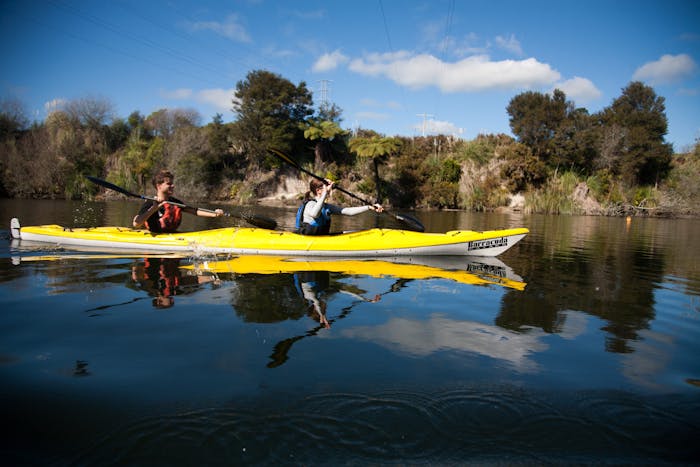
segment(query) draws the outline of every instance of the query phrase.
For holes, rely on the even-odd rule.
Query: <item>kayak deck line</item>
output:
[[[112,250],[174,252],[188,252],[271,255],[344,256],[358,257],[418,255],[441,256],[445,255],[470,256],[497,256],[513,246],[529,233],[529,229],[523,228],[483,231],[454,230],[443,233],[428,233],[394,229],[383,229],[375,228],[322,236],[305,236],[293,232],[243,227],[228,227],[191,232],[155,233],[144,230],[112,226],[68,228],[55,224],[21,227],[16,217],[11,223],[12,237],[24,241],[56,244],[66,248],[108,248]]]

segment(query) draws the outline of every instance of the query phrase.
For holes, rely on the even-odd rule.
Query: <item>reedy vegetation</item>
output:
[[[299,175],[265,152],[271,146],[286,152],[315,172],[341,182],[344,186],[396,207],[443,208],[486,211],[507,207],[518,193],[525,203],[517,208],[534,213],[625,215],[698,215],[700,202],[700,143],[677,155],[664,139],[667,129],[664,99],[642,83],[632,82],[609,107],[593,115],[567,101],[563,92],[556,90],[552,95],[528,92],[513,97],[507,109],[514,138],[506,135],[480,135],[470,142],[443,135],[424,137],[388,137],[366,129],[351,134],[341,129],[341,110],[334,104],[313,108],[312,96],[302,81],[298,86],[271,72],[256,70],[238,83],[232,105],[238,120],[226,124],[218,114],[205,126],[196,110],[163,109],[144,117],[136,110],[126,119],[114,117],[107,99],[87,98],[69,102],[42,121],[29,124],[19,102],[7,99],[0,102],[0,196],[31,198],[92,198],[100,191],[84,177],[95,175],[136,192],[149,192],[152,173],[164,166],[175,172],[179,195],[187,199],[249,204],[278,191],[276,185]]]

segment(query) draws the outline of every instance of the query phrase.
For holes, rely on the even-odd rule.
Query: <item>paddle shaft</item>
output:
[[[256,226],[262,228],[273,230],[277,227],[277,222],[272,219],[256,215],[250,216],[243,214],[238,215],[228,212],[224,212],[223,216],[240,218]],[[160,202],[156,198],[130,192],[130,191],[104,180],[91,176],[87,176],[88,180],[104,187],[123,194],[127,196],[156,202]],[[166,200],[167,203],[184,208],[189,208],[209,213],[215,213],[216,211],[208,209],[186,205],[182,203]]]

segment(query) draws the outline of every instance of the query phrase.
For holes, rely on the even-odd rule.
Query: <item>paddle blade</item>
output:
[[[402,222],[411,230],[419,232],[424,232],[425,228],[421,222],[417,219],[413,217],[406,214],[393,214],[396,219]]]
[[[287,155],[281,151],[277,149],[273,148],[268,148],[268,152],[269,152],[273,155],[279,158],[298,169],[301,169],[301,166]]]
[[[254,226],[264,229],[275,230],[277,226],[277,222],[273,219],[266,217],[258,215],[242,215],[241,217],[247,222]]]

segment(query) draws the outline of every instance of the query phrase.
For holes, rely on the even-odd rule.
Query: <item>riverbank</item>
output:
[[[504,205],[482,210],[487,212],[541,214],[563,214],[612,217],[627,217],[700,218],[700,212],[687,203],[683,203],[666,192],[659,192],[652,204],[650,200],[644,198],[637,204],[622,202],[603,203],[597,200],[593,192],[586,182],[579,182],[568,196],[561,194],[556,195],[559,207],[543,206],[540,201],[538,210],[538,201],[549,194],[544,190],[537,190],[527,193],[509,193]],[[301,178],[289,175],[277,177],[276,182],[269,186],[269,193],[254,200],[253,204],[272,207],[297,207],[307,189],[307,181]],[[334,201],[340,204],[355,203],[353,199],[348,199],[340,192],[335,192]],[[439,209],[418,206],[417,211],[431,211]],[[355,186],[350,185],[346,189],[360,193]],[[449,209],[457,211],[475,211],[468,209]],[[385,207],[394,207],[386,203]]]

